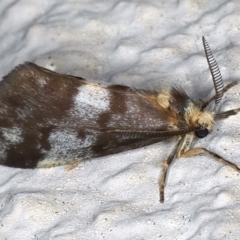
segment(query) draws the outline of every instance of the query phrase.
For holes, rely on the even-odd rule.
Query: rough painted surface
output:
[[[25,61],[31,61],[55,71],[83,77],[87,79],[155,89],[168,83],[179,84],[197,99],[213,91],[211,80],[200,38],[204,35],[211,46],[225,80],[230,82],[238,79],[240,70],[239,29],[239,15],[240,3],[236,1],[203,1],[199,2],[187,1],[151,1],[131,2],[113,1],[106,2],[96,1],[20,1],[4,0],[0,2],[1,24],[0,75],[4,76],[15,66]],[[240,175],[233,170],[218,163],[206,156],[178,160],[172,166],[168,177],[164,204],[159,203],[157,180],[161,169],[157,164],[165,159],[173,146],[171,141],[124,153],[83,163],[68,173],[63,167],[35,170],[23,170],[0,167],[0,217],[1,221],[0,234],[3,239],[184,239],[238,239],[240,234],[239,225]],[[233,116],[227,120],[219,122],[215,127],[213,133],[195,145],[208,148],[240,166],[239,157],[240,138],[239,116]],[[239,97],[240,87],[236,86],[226,94],[219,109],[224,110],[239,107]],[[14,132],[4,129],[2,134],[16,143],[20,141],[23,136],[19,129],[15,127]],[[44,87],[46,82],[38,78],[38,85]],[[65,132],[56,132],[61,142],[61,136]],[[73,133],[69,138],[70,143],[75,137]],[[98,107],[106,108],[105,102]]]

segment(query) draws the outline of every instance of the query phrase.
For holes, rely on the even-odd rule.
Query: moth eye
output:
[[[208,129],[204,128],[206,129],[203,129],[195,131],[195,135],[199,138],[203,138],[207,136],[209,132]]]

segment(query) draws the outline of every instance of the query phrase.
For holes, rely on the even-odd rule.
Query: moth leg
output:
[[[200,98],[201,103],[202,101],[201,108],[202,110],[206,108],[212,101],[214,101],[217,96],[215,95],[210,98],[206,100],[201,100]],[[222,91],[223,91],[223,93],[227,92],[228,90],[234,86],[235,86],[239,83],[236,81],[234,82],[233,82],[229,84],[225,87],[224,87]]]
[[[183,154],[189,151],[194,138],[194,133],[192,132],[190,133],[189,133],[184,136],[178,151],[177,154],[177,156],[175,157],[179,158],[183,156]]]
[[[204,153],[206,153],[211,156],[216,160],[217,160],[217,161],[229,166],[235,170],[240,173],[240,168],[236,165],[235,164],[228,161],[217,154],[208,150],[204,148],[194,148],[196,149],[191,149],[186,152],[183,153],[182,152],[181,157],[189,157],[198,155]]]
[[[233,109],[228,111],[217,114],[215,118],[216,120],[228,118],[230,116],[235,115],[240,112],[240,108],[236,108],[238,109]]]
[[[166,160],[162,163],[160,164],[163,166],[162,175],[160,179],[159,177],[159,188],[160,198],[160,202],[163,203],[164,201],[164,190],[166,179],[167,173],[170,166],[178,149],[179,146],[182,139],[182,137],[181,136],[178,140],[177,144],[175,146]]]
[[[65,168],[66,171],[70,171],[77,167],[79,164],[79,162],[75,162],[69,165]]]

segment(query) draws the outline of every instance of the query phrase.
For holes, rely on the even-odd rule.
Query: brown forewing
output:
[[[88,82],[82,78],[55,73],[31,63],[26,63],[17,67],[0,81],[0,140],[2,148],[0,152],[0,163],[7,166],[24,168],[47,167],[68,164],[82,160],[116,153],[148,145],[163,140],[163,138],[153,139],[133,138],[108,132],[112,130],[166,131],[173,131],[173,126],[168,122],[175,118],[174,128],[187,129],[187,125],[181,112],[185,107],[187,96],[183,97],[183,92],[176,89],[172,90],[173,100],[170,108],[166,109],[157,103],[157,93],[155,92],[132,89],[124,86],[99,84]]]

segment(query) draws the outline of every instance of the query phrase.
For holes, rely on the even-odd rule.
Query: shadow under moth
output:
[[[240,108],[220,113],[216,113],[216,107],[227,90],[237,84],[237,82],[231,83],[224,87],[220,71],[209,46],[203,36],[203,44],[207,60],[212,77],[215,90],[215,95],[206,100],[201,100],[197,103],[190,99],[184,90],[179,87],[173,87],[168,91],[164,90],[159,92],[142,90],[118,85],[107,85],[89,82],[82,78],[69,75],[60,74],[28,62],[18,66],[2,79],[0,83],[0,164],[11,167],[22,168],[43,168],[64,165],[69,165],[68,169],[74,168],[81,161],[117,153],[141,147],[172,138],[176,139],[176,144],[167,158],[162,164],[163,172],[159,180],[160,202],[164,202],[164,189],[167,173],[174,158],[189,157],[203,153],[207,153],[217,160],[231,167],[240,172],[239,168],[234,164],[224,159],[215,153],[203,148],[191,148],[192,142],[195,137],[202,138],[207,136],[213,129],[215,120],[224,119],[239,112]]]

